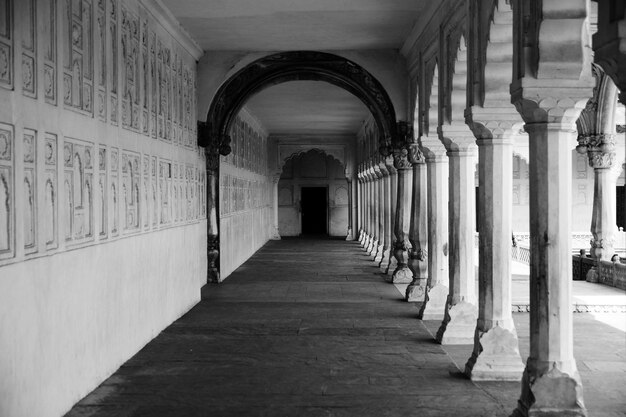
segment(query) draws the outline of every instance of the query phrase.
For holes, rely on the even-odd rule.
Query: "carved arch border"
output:
[[[342,149],[343,155],[336,155],[329,149],[324,149],[323,147],[314,146],[295,150],[288,155],[283,157],[279,154],[279,158],[278,165],[280,173],[281,173],[288,161],[294,160],[294,159],[305,155],[310,152],[316,152],[328,157],[330,157],[344,168],[344,172],[346,168],[346,160],[345,149],[343,146]]]
[[[227,155],[231,152],[230,145],[229,130],[234,119],[241,108],[250,97],[268,87],[290,81],[304,80],[324,81],[344,89],[359,98],[371,112],[381,135],[379,141],[381,145],[389,145],[397,135],[396,116],[393,104],[385,89],[377,79],[360,65],[343,57],[328,53],[313,51],[291,51],[269,55],[252,62],[229,78],[218,90],[209,109],[205,129],[199,137],[199,145],[205,147],[215,147],[223,155]]]

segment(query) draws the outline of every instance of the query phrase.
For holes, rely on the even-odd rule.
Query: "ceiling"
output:
[[[366,106],[355,96],[343,89],[328,83],[320,81],[290,81],[266,89],[254,96],[244,106],[260,121],[270,134],[303,134],[354,135],[359,129],[362,123],[370,114]]]
[[[433,1],[425,0],[161,0],[204,50],[256,51],[312,50],[369,49],[399,49],[411,31],[418,17],[432,7]]]
[[[244,51],[253,52],[266,51],[311,50],[327,51],[340,50],[400,50],[418,20],[422,21],[432,13],[438,2],[430,0],[161,0],[164,4],[204,51]],[[301,81],[287,83],[271,87],[251,99],[246,106],[258,119],[270,134],[314,134],[355,135],[369,112],[359,100],[342,89],[326,83]]]

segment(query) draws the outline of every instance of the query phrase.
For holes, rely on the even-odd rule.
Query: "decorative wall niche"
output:
[[[0,123],[0,260],[14,257],[15,251],[14,188],[14,129],[12,125]]]
[[[130,12],[125,7],[121,7],[122,31],[121,45],[122,59],[122,126],[136,131],[139,129],[140,73],[140,66],[139,62],[140,56],[139,35],[139,20],[137,16]]]
[[[66,241],[76,243],[93,240],[93,152],[94,148],[92,143],[66,137],[64,143],[64,172],[65,204],[64,209],[66,222],[64,236]]]
[[[12,19],[13,11],[13,0],[0,0],[0,87],[8,89],[13,89],[13,23]]]
[[[119,181],[118,183],[119,175],[119,150],[116,148],[111,148],[110,151],[110,182],[111,180],[109,201],[111,225],[111,235],[116,237],[119,233],[120,224],[119,221]]]
[[[102,0],[98,0],[96,11],[96,32],[95,37],[96,39],[97,53],[99,57],[97,81],[96,111],[99,119],[103,121],[107,121],[107,100],[106,96],[107,82],[107,36],[106,36],[108,28],[106,18],[107,14],[106,7],[106,1]]]
[[[25,96],[36,98],[37,94],[37,39],[36,32],[37,22],[36,15],[37,17],[36,0],[22,0],[18,3],[21,7],[21,15],[20,24],[22,43],[21,72],[22,78],[22,91]]]
[[[64,12],[63,29],[65,40],[63,87],[64,95],[64,103],[66,107],[89,113],[93,113],[93,36],[92,13],[92,4],[90,0],[64,0],[65,6]]]
[[[99,148],[98,167],[99,184],[98,195],[100,204],[99,205],[99,212],[98,216],[99,220],[99,235],[101,240],[107,238],[108,234],[108,205],[107,168],[107,151],[106,147],[102,146]]]
[[[58,172],[57,168],[58,154],[58,148],[57,135],[50,133],[46,133],[44,145],[44,162],[45,168],[44,179],[45,183],[43,216],[44,220],[43,226],[44,228],[46,250],[52,250],[58,248],[58,187],[57,182]]]
[[[36,172],[37,160],[36,143],[37,145],[37,131],[30,129],[23,129],[23,168],[24,172],[23,177],[23,208],[22,212],[24,247],[26,255],[36,253],[38,248],[37,243],[37,176]]]
[[[43,85],[45,101],[50,104],[57,105],[57,25],[56,21],[57,11],[57,0],[48,0],[39,3],[43,9],[43,16],[45,16],[41,26],[45,35],[43,38],[44,42],[44,66]]]
[[[122,183],[121,198],[123,211],[124,227],[125,230],[138,230],[140,223],[140,166],[141,158],[138,153],[127,151],[123,151],[122,156]]]
[[[172,179],[172,165],[170,161],[164,160],[159,160],[159,193],[161,209],[160,212],[160,224],[167,224],[171,222],[170,205],[170,194]]]

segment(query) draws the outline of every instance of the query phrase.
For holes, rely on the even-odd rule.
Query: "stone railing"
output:
[[[626,291],[626,265],[620,262],[600,261],[598,268],[598,282],[607,285],[612,286]]]
[[[589,257],[578,255],[572,255],[573,280],[579,280],[583,281],[587,279],[586,278],[588,272],[595,264],[594,260]]]
[[[530,265],[530,250],[528,247],[518,244],[517,246],[513,246],[512,249],[512,258],[513,260],[521,263],[526,265]]]

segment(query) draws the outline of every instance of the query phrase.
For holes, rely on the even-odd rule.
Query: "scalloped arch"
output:
[[[345,163],[332,154],[327,152],[323,149],[313,147],[315,148],[304,149],[296,151],[287,156],[283,158],[279,161],[279,167],[281,172],[287,162],[311,152],[316,152],[328,157],[331,157],[333,161],[337,162],[341,166],[345,168]]]
[[[231,125],[237,113],[251,96],[270,86],[289,81],[302,80],[324,81],[335,85],[353,94],[363,102],[372,114],[381,134],[378,142],[386,144],[392,141],[397,134],[395,111],[391,99],[380,82],[361,66],[345,58],[332,54],[314,51],[292,51],[268,55],[249,64],[231,77],[220,87],[212,101],[207,118],[209,137],[203,136],[203,141],[216,141],[222,155],[230,153],[228,134]],[[201,143],[200,146],[206,146],[210,143]]]

